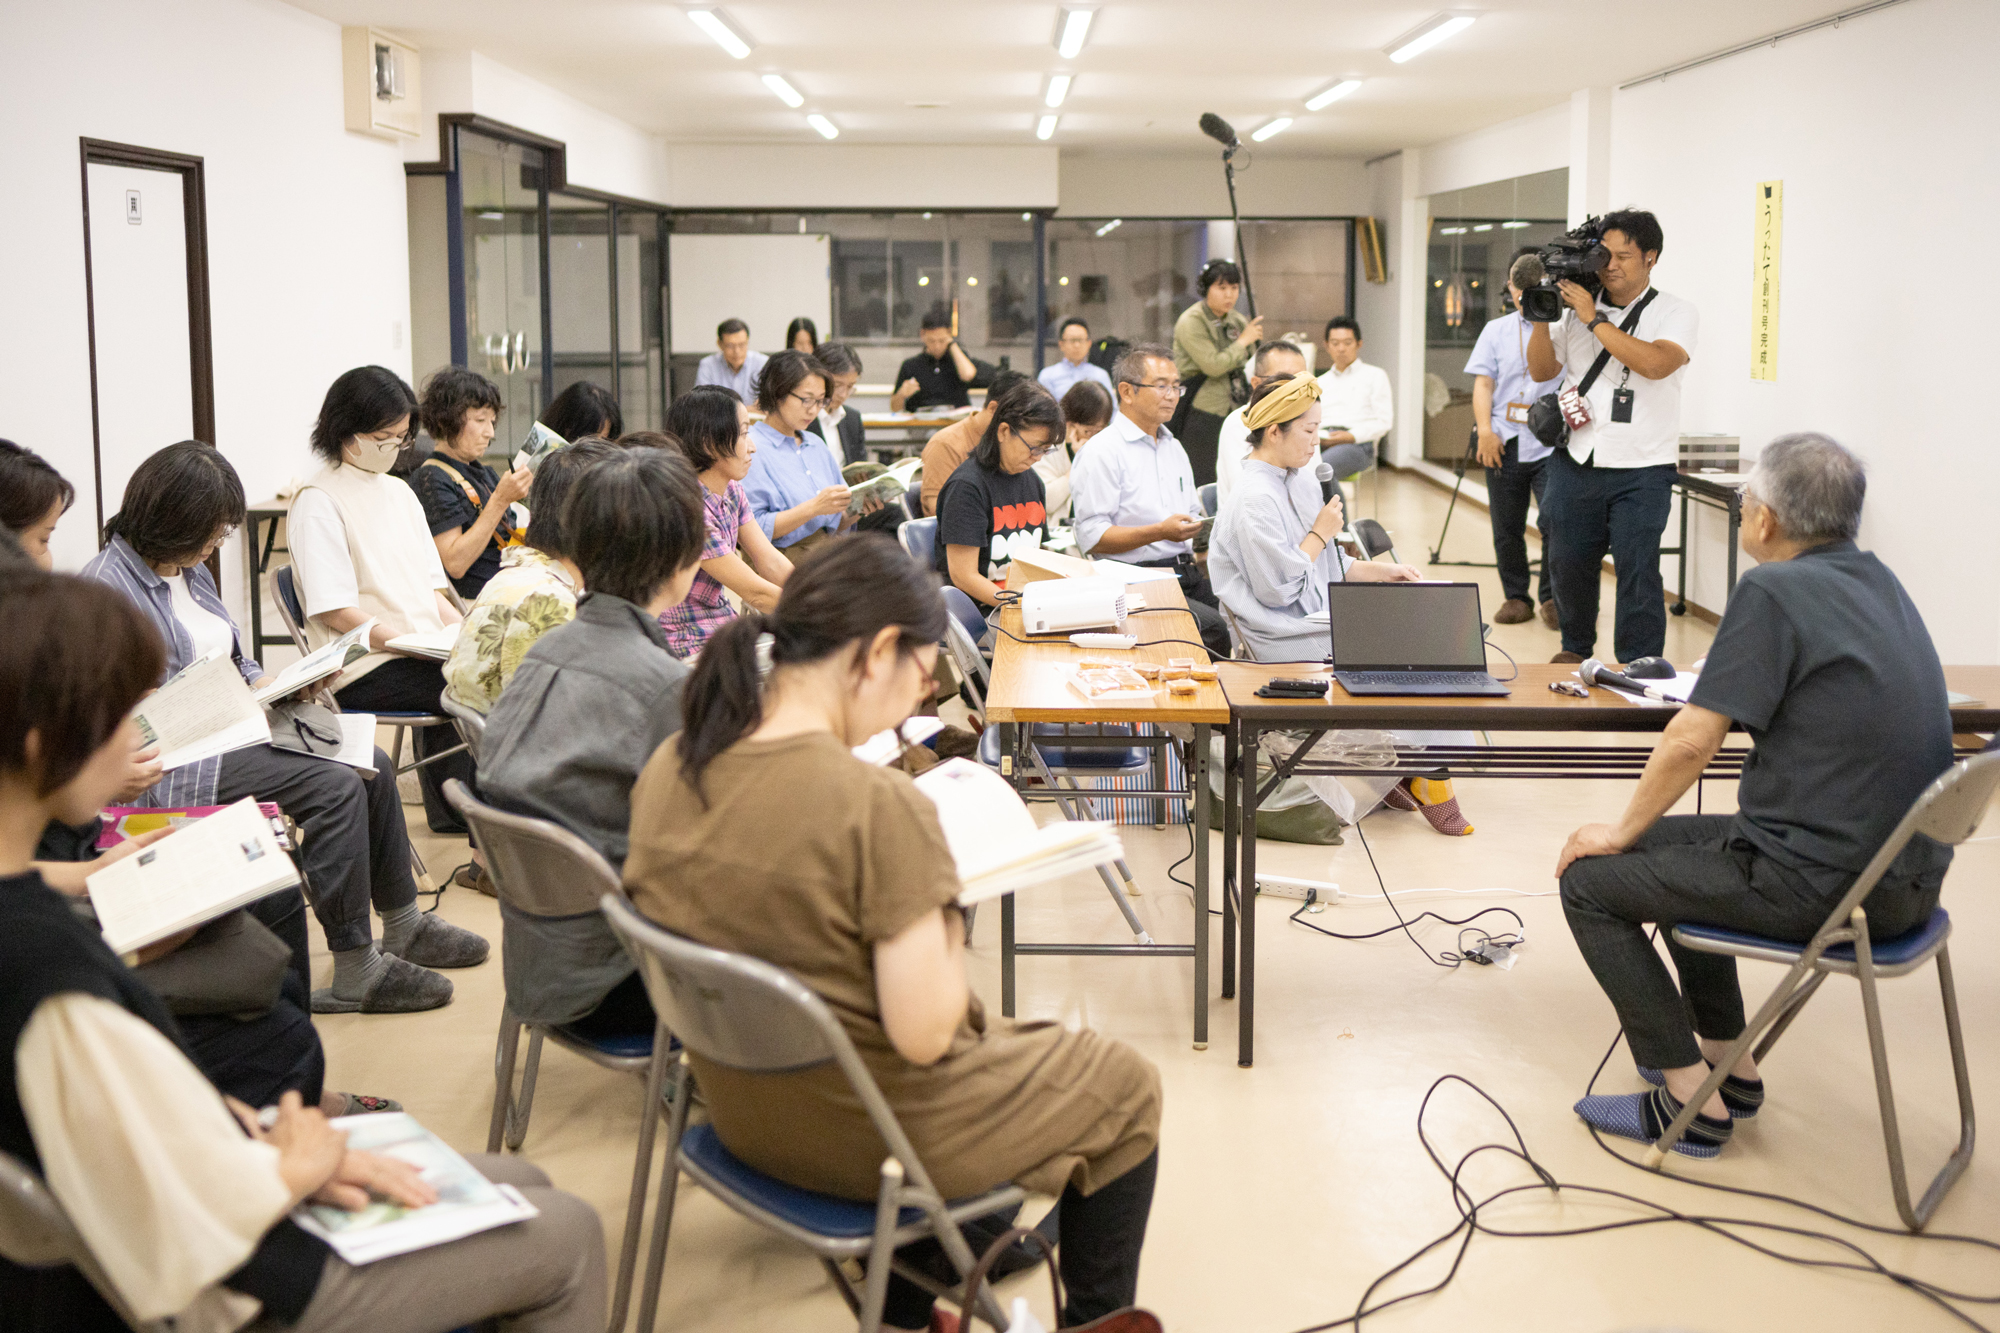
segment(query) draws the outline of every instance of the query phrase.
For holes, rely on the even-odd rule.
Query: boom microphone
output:
[[[1586,685],[1614,686],[1637,693],[1647,698],[1664,701],[1668,700],[1668,696],[1648,683],[1631,677],[1608,666],[1598,659],[1590,657],[1577,667],[1578,674]]]
[[[1199,128],[1206,135],[1229,148],[1240,148],[1240,141],[1232,127],[1218,116],[1211,112],[1202,114],[1199,120]]]

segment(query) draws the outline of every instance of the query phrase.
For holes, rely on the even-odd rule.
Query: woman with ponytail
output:
[[[1134,1050],[1087,1030],[988,1018],[966,981],[958,879],[934,808],[902,772],[856,760],[849,747],[902,722],[927,695],[946,615],[933,577],[885,537],[864,533],[821,552],[790,577],[772,614],[746,613],[714,634],[683,691],[683,729],[652,756],[634,789],[625,885],[637,907],[668,929],[710,946],[746,953],[788,969],[833,1007],[945,1197],[963,1197],[1007,1181],[1061,1196],[1061,1264],[1070,1294],[1062,1325],[1078,1325],[1132,1303],[1157,1164],[1160,1093],[1157,1070]],[[718,1134],[737,1157],[780,1180],[853,1199],[872,1200],[878,1188],[881,1143],[834,1068],[768,1076],[722,1068],[691,1055]],[[885,1322],[900,1329],[932,1328],[931,1296],[893,1275]]]

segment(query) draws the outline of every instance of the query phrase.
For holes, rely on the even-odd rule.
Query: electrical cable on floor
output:
[[[1514,948],[1524,942],[1524,922],[1511,908],[1495,907],[1483,909],[1463,919],[1452,919],[1427,910],[1411,918],[1404,917],[1388,890],[1365,834],[1357,823],[1353,827],[1361,841],[1382,892],[1381,898],[1396,916],[1397,925],[1362,934],[1349,934],[1332,931],[1300,918],[1318,901],[1316,889],[1308,889],[1308,899],[1286,918],[1292,923],[1332,938],[1353,941],[1363,941],[1402,931],[1434,966],[1456,968],[1469,961],[1484,964],[1493,961],[1480,951],[1484,944]],[[1512,917],[1516,928],[1511,934],[1496,936],[1480,931],[1482,938],[1469,949],[1464,944],[1465,930],[1461,932],[1457,950],[1433,952],[1418,939],[1411,926],[1428,918],[1453,926],[1464,927],[1484,916],[1497,913]]]

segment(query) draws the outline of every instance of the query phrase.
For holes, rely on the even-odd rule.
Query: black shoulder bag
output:
[[[1560,408],[1559,392],[1541,396],[1530,408],[1527,423],[1530,430],[1540,442],[1552,449],[1563,448],[1569,443],[1570,429]],[[1586,396],[1611,359],[1611,352],[1607,348],[1601,351],[1577,387],[1578,398]],[[1652,288],[1632,307],[1618,327],[1629,336],[1635,330],[1641,314],[1659,292]]]

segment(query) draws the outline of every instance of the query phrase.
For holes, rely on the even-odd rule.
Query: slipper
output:
[[[312,991],[311,1006],[313,1014],[358,1013],[377,1014],[422,1012],[444,1006],[453,999],[453,986],[450,980],[393,955],[384,955],[387,967],[360,1001],[338,998],[330,987]]]
[[[1756,1117],[1764,1100],[1764,1085],[1762,1080],[1745,1080],[1729,1074],[1725,1079],[1719,1091],[1732,1120],[1750,1120]],[[1639,1066],[1637,1072],[1641,1080],[1655,1087],[1665,1088],[1664,1074],[1659,1069]]]
[[[404,1109],[401,1103],[390,1099],[355,1093],[341,1093],[345,1099],[345,1105],[339,1114],[343,1116],[395,1113],[400,1112]]]
[[[448,886],[467,888],[484,896],[497,899],[498,891],[486,868],[475,863],[469,862],[458,867],[447,881]]]
[[[1680,1110],[1681,1106],[1663,1087],[1645,1093],[1587,1096],[1576,1103],[1573,1109],[1589,1125],[1601,1131],[1651,1145],[1655,1143]],[[1731,1136],[1734,1123],[1728,1119],[1716,1120],[1698,1114],[1670,1150],[1686,1157],[1703,1160],[1716,1158]]]
[[[445,921],[433,914],[422,915],[409,941],[395,955],[421,967],[446,969],[476,966],[486,961],[490,954],[490,945],[483,937]]]

